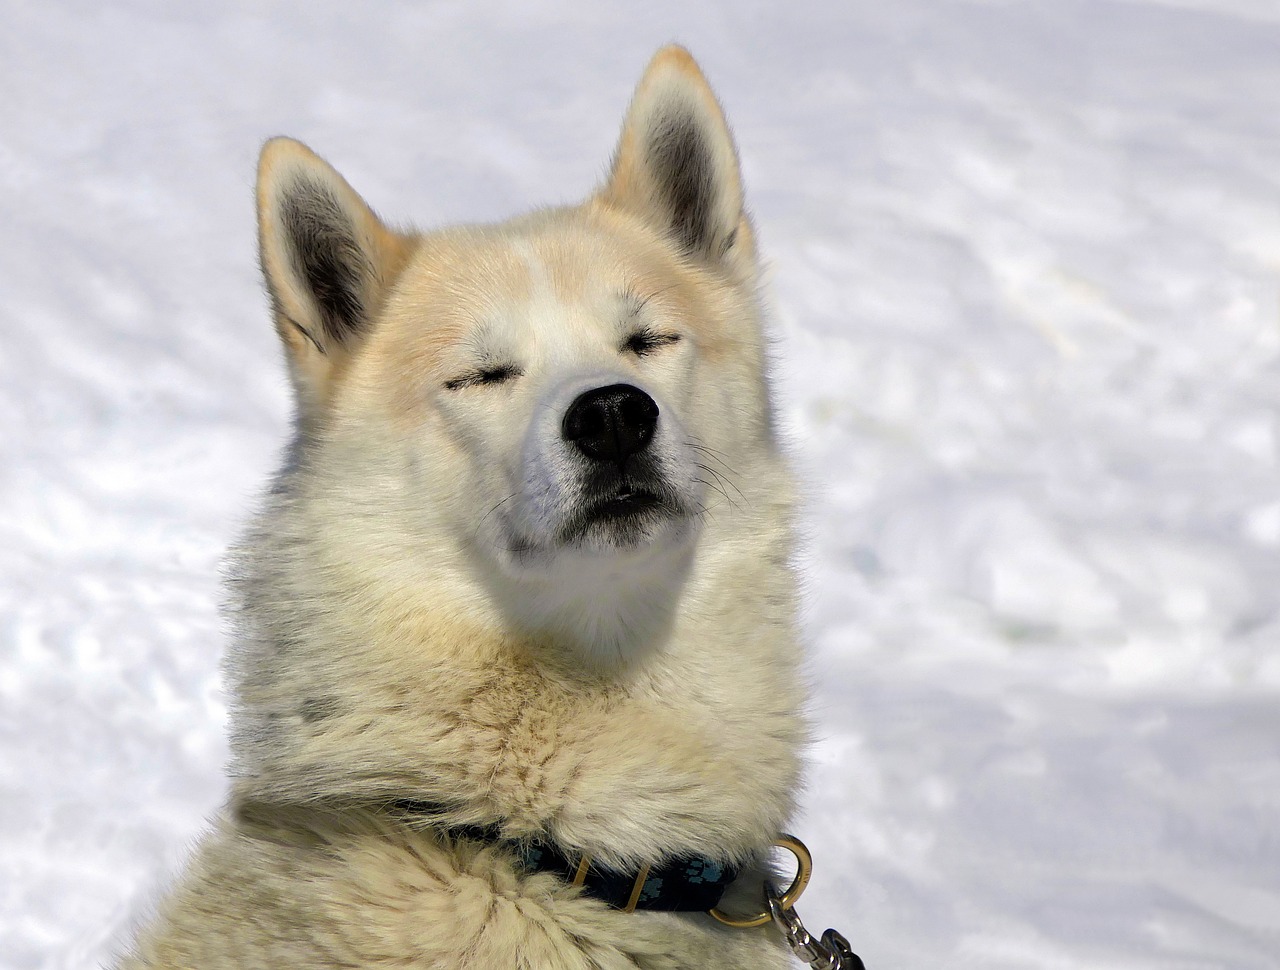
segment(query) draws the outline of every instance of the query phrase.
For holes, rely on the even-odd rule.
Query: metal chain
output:
[[[783,908],[779,895],[772,885],[766,880],[765,892],[768,908],[773,921],[794,953],[813,970],[865,970],[864,962],[852,951],[847,940],[834,929],[827,929],[820,939],[815,939],[804,926],[794,908]]]

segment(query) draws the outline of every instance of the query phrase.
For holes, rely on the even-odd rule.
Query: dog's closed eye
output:
[[[504,364],[497,366],[487,367],[470,372],[446,382],[444,386],[449,390],[456,390],[476,386],[501,384],[519,377],[523,375],[523,370],[513,364]]]
[[[662,347],[677,343],[681,338],[679,334],[660,332],[646,327],[636,331],[630,335],[621,347],[622,351],[629,352],[641,357],[645,356]]]

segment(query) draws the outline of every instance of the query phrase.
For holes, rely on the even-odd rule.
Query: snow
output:
[[[691,46],[719,91],[740,139],[750,200],[771,265],[781,414],[808,489],[805,566],[818,742],[797,833],[815,850],[817,874],[799,909],[812,928],[841,927],[872,968],[1276,968],[1280,954],[1280,7],[1271,0],[937,0],[609,4],[183,3],[8,4],[0,47],[0,489],[0,966],[90,968],[109,958],[222,797],[226,701],[219,687],[218,561],[277,459],[289,412],[283,373],[254,264],[251,186],[258,143],[276,132],[299,136],[332,160],[379,210],[425,224],[503,217],[533,205],[578,198],[601,174],[632,85],[653,48],[672,38]]]

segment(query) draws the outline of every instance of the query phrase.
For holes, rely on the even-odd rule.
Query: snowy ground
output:
[[[735,122],[765,251],[772,257],[781,405],[810,494],[810,617],[820,741],[799,832],[814,848],[819,870],[801,911],[812,924],[842,926],[874,970],[941,968],[1277,968],[1280,955],[1280,4],[1272,0],[861,0],[573,5],[560,3],[26,3],[10,0],[0,41],[0,749],[0,966],[90,968],[103,959],[221,798],[225,703],[218,684],[217,562],[275,460],[287,419],[286,390],[255,270],[250,186],[258,142],[281,131],[303,138],[336,163],[379,209],[424,223],[503,217],[529,205],[580,197],[601,173],[629,92],[652,48],[678,38],[698,54]]]

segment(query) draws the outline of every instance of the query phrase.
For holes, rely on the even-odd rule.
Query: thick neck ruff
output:
[[[581,887],[584,894],[625,912],[640,910],[676,912],[707,912],[717,907],[727,888],[739,875],[739,868],[698,856],[683,856],[660,859],[630,871],[616,871],[593,863],[589,856],[565,852],[553,843],[542,841],[525,842],[504,838],[498,825],[432,825],[448,837],[508,846],[527,871],[552,873],[572,885]],[[443,814],[442,807],[429,802],[401,800],[394,803],[395,810],[415,819],[430,820]]]

